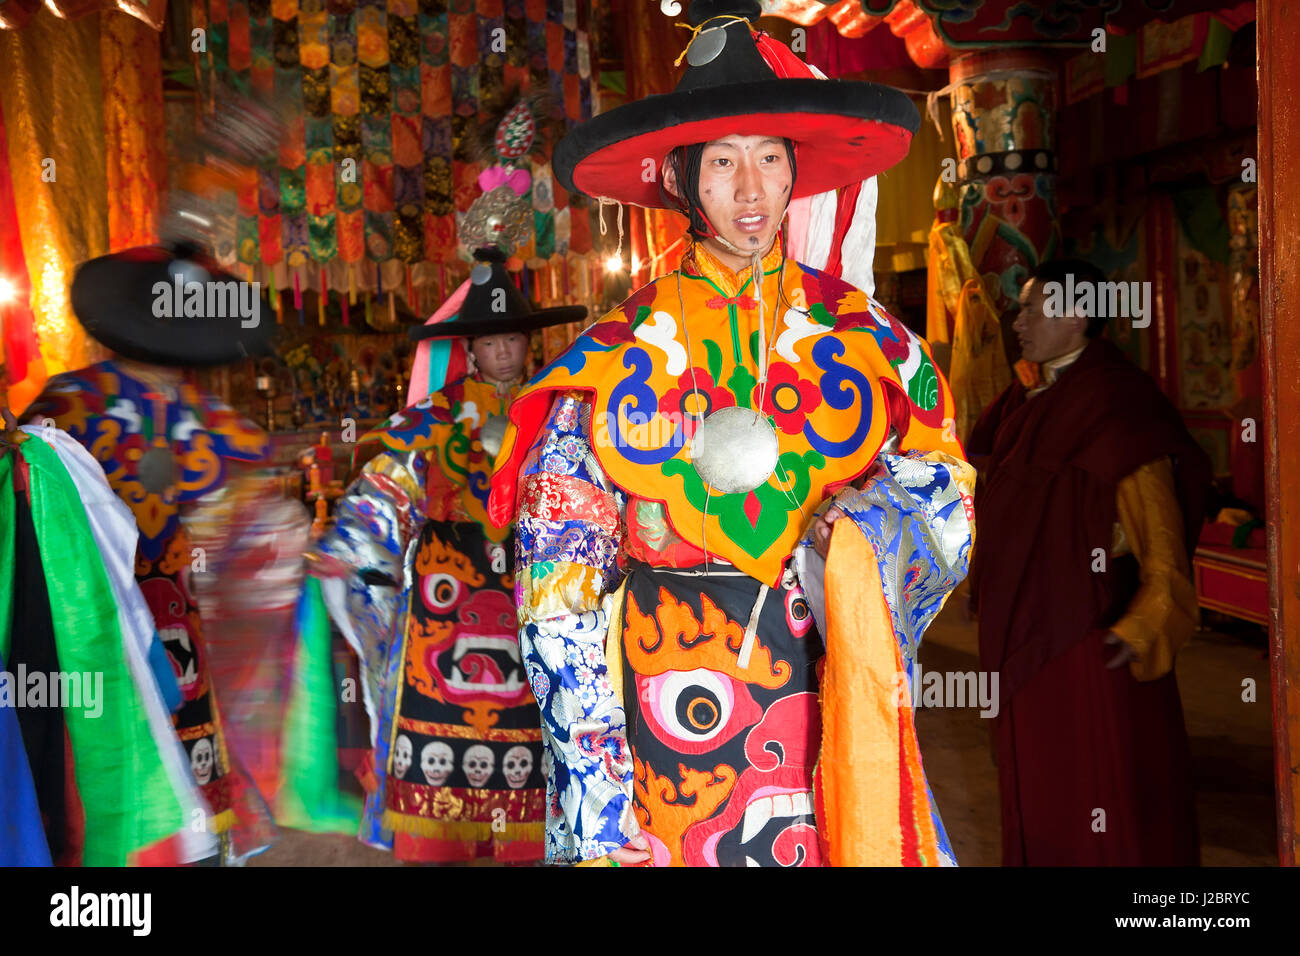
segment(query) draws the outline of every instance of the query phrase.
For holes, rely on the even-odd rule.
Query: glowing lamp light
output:
[[[630,268],[633,273],[639,271],[641,267],[641,263],[638,257],[632,256]]]
[[[0,277],[0,304],[11,302],[16,298],[17,290],[13,283],[6,278]]]
[[[621,256],[617,255],[610,255],[605,262],[605,268],[610,273],[616,273],[622,270],[623,266],[623,262]]]

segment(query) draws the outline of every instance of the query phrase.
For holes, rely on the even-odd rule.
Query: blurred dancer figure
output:
[[[211,813],[205,827],[220,837],[220,860],[232,864],[266,848],[274,839],[274,828],[262,797],[238,767],[224,735],[191,576],[202,565],[181,522],[182,507],[223,486],[233,463],[261,461],[267,453],[267,436],[214,397],[200,391],[184,368],[230,363],[265,350],[271,331],[254,287],[221,272],[211,260],[189,248],[142,247],[88,261],[78,269],[71,290],[72,306],[86,330],[118,358],[54,377],[22,417],[30,423],[57,426],[86,448],[100,465],[114,492],[132,509],[139,535],[133,571],[153,617],[181,697],[173,722]]]

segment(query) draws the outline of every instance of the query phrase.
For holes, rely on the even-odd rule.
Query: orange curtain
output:
[[[117,13],[104,13],[101,20],[100,63],[102,73],[104,130],[107,173],[108,231],[110,252],[157,242],[161,195],[167,186],[160,35],[139,19]]]
[[[0,95],[3,99],[10,162],[23,249],[31,278],[31,307],[47,374],[88,365],[90,355],[87,338],[70,310],[69,286],[76,263],[107,252],[106,189],[103,125],[99,63],[99,19],[95,16],[64,22],[43,9],[32,16],[21,30],[0,32]]]
[[[104,351],[88,338],[70,309],[69,286],[78,263],[127,246],[156,240],[159,194],[164,186],[160,37],[137,18],[115,11],[64,21],[41,8],[18,30],[0,31],[0,102],[3,106],[21,242],[31,280],[31,308],[47,375],[85,366],[101,357]],[[22,410],[44,382],[30,377],[7,397],[14,410]]]

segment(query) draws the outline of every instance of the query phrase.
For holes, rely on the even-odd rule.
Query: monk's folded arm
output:
[[[1185,550],[1183,527],[1169,458],[1163,457],[1142,466],[1121,481],[1116,491],[1119,520],[1139,565],[1141,583],[1124,616],[1112,628],[1138,655],[1130,665],[1131,674],[1139,680],[1156,680],[1172,670],[1176,653],[1189,640],[1199,624],[1199,612]]]

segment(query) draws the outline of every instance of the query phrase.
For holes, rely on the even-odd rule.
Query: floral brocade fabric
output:
[[[661,503],[666,522],[660,524],[653,509],[640,509],[628,521],[644,526],[651,537],[671,529],[681,543],[727,561],[761,581],[774,586],[811,513],[825,495],[865,472],[893,426],[906,445],[962,453],[953,428],[951,395],[937,373],[927,346],[866,294],[835,277],[772,254],[763,262],[763,331],[749,270],[736,277],[698,246],[683,268],[644,287],[590,328],[522,391],[513,405],[489,512],[498,521],[507,521],[515,505],[518,472],[557,391],[582,392],[593,410],[590,447],[611,484],[645,501]],[[690,443],[699,421],[718,409],[734,406],[761,411],[776,432],[780,456],[772,477],[752,491],[724,495],[707,487],[692,462]],[[767,385],[759,383],[759,344],[768,355]]]

